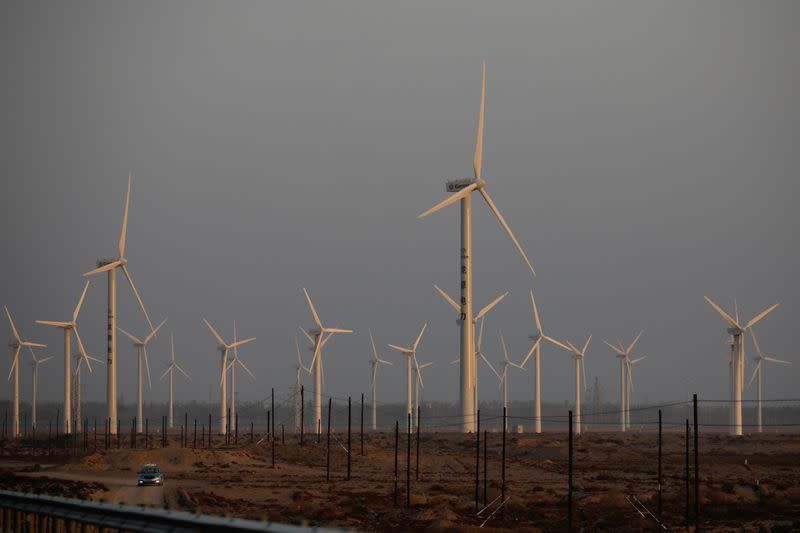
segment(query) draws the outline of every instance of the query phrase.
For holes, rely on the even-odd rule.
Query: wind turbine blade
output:
[[[504,356],[504,362],[510,362],[508,356],[507,348],[504,339],[502,332],[500,330],[499,335]]]
[[[419,334],[414,343],[413,347],[413,351],[416,352],[418,346],[426,329],[428,325],[428,324],[426,321],[421,329]]]
[[[369,332],[370,340],[374,359],[377,361],[380,361],[377,351],[376,347],[372,333],[370,328]]]
[[[763,358],[763,354],[760,348],[760,346],[757,340],[754,330],[750,329],[750,333],[757,353],[759,357]]]
[[[120,259],[124,257],[125,246],[126,244],[127,224],[128,220],[129,204],[131,188],[131,176],[129,173],[128,182],[128,186],[126,196],[124,211],[123,220],[119,242],[118,249]]]
[[[391,344],[387,344],[387,346],[402,353],[409,354],[413,353],[413,350],[395,345]]]
[[[574,354],[579,355],[580,353],[576,347],[569,341],[566,342],[570,349]]]
[[[776,363],[780,364],[791,365],[792,363],[793,362],[778,359],[771,357],[766,356],[765,355],[764,360],[772,363]]]
[[[759,361],[755,367],[750,379],[748,383],[748,389],[752,384],[753,380],[756,376],[760,369],[762,364],[762,363],[761,359]]]
[[[641,361],[647,358],[647,356],[643,356],[633,360],[628,361],[631,366],[636,364]]]
[[[252,342],[256,340],[255,336],[254,338],[249,338],[244,340],[238,341],[227,347],[230,349],[236,348],[238,347]]]
[[[148,388],[152,390],[151,376],[149,366],[148,356],[146,346],[145,344],[142,348],[148,380]]]
[[[332,337],[335,334],[331,333],[330,333],[326,336],[320,336],[320,349],[324,348],[328,342]]]
[[[87,367],[92,374],[93,370],[89,359],[90,359],[86,351],[79,333],[77,326],[74,326],[73,328],[78,345],[81,356],[86,362]]]
[[[323,328],[324,333],[353,333],[353,330],[336,328]]]
[[[532,274],[536,276],[535,271],[523,248],[513,233],[502,215],[495,205],[485,188],[480,188],[479,191],[499,222],[506,232],[525,261]]]
[[[585,369],[585,363],[583,359],[584,358],[581,358],[580,363],[581,368],[583,377],[584,390],[588,390],[588,384]]]
[[[96,268],[83,274],[83,276],[90,276],[109,271],[119,267],[122,265],[122,262],[118,260]]]
[[[450,361],[449,365],[450,364],[456,364],[460,363],[460,359],[457,359]]]
[[[486,72],[485,59],[482,64],[482,84],[481,99],[478,126],[476,136],[476,143],[473,162],[474,176],[476,180],[481,180],[481,173],[483,146],[484,128],[485,103],[486,83]]]
[[[393,366],[393,363],[389,361],[381,359],[380,359],[375,360],[379,363],[388,364],[386,365]]]
[[[118,330],[134,342],[134,343],[139,344],[143,344],[143,342],[139,339],[133,335],[122,328],[121,327],[117,327]]]
[[[249,369],[241,359],[237,359],[237,361],[242,368],[250,375],[253,380],[255,380],[256,379],[252,372]]]
[[[586,351],[592,338],[592,335],[590,334],[585,343],[581,351],[581,355],[584,356],[585,356]]]
[[[378,365],[373,362],[372,366],[371,379],[371,386],[374,390],[376,380],[377,366]]]
[[[528,353],[521,363],[520,362],[521,367],[525,367],[524,366],[527,362],[536,349],[540,344],[543,337],[540,336],[534,343],[530,349]]]
[[[48,345],[43,344],[25,341],[23,341],[19,343],[20,346],[24,346],[40,348],[46,348],[47,346]]]
[[[176,363],[175,366],[176,369],[180,372],[188,379],[191,381],[192,380],[189,374],[185,371]]]
[[[704,295],[704,299],[719,313],[722,318],[732,326],[741,329],[743,329],[732,317],[723,310],[712,300],[707,296]]]
[[[88,354],[86,358],[90,360],[100,364],[104,364],[105,363],[101,360],[92,356],[88,356]]]
[[[417,218],[423,218],[462,199],[468,195],[478,187],[478,184],[474,183],[462,189],[458,192],[449,196],[442,201],[426,211],[418,215]]]
[[[14,354],[11,367],[8,376],[7,380],[11,381],[10,380],[16,367],[18,363],[19,355],[20,348],[18,346],[15,350],[15,354]]]
[[[632,371],[630,361],[627,361],[627,374],[628,384],[631,391],[635,390],[634,389],[632,377]]]
[[[480,322],[479,332],[477,342],[477,350],[475,351],[480,351],[482,345],[482,341],[484,326],[485,320],[482,319]]]
[[[17,342],[20,342],[21,340],[20,336],[16,328],[12,318],[9,311],[7,307],[4,306],[5,312],[9,321],[11,328],[13,334]]]
[[[159,379],[159,381],[163,380],[167,375],[173,368],[173,365],[170,365],[161,375]]]
[[[625,349],[626,354],[630,354],[630,353],[635,345],[636,345],[644,331],[640,331],[640,332],[637,336],[631,343],[628,347],[626,351]]]
[[[303,290],[308,303],[313,316],[315,322],[318,327],[322,330],[323,328],[322,324],[308,292],[304,287]]]
[[[625,353],[623,349],[617,346],[616,346],[605,340],[603,342],[609,347],[616,353],[619,355],[625,355]]]
[[[542,326],[541,325],[540,318],[537,305],[535,301],[533,290],[531,288],[530,292],[531,300],[534,313],[535,322],[539,335],[543,334]]]
[[[475,318],[476,321],[481,318],[490,311],[511,292],[506,291],[491,302],[481,310]]]
[[[436,285],[434,283],[434,287],[439,293],[457,312],[460,311],[460,308],[456,301],[449,296],[446,292]]]
[[[572,350],[567,346],[559,341],[549,336],[545,335],[541,337],[553,344],[560,347],[565,350],[570,351]]]
[[[300,330],[313,345],[315,342],[314,338],[305,330],[302,327],[298,326],[298,327]]]
[[[141,298],[129,272],[126,266],[122,265],[122,270],[126,278],[137,301],[142,311],[152,332],[153,329],[153,325],[146,310],[144,306]]]
[[[777,303],[761,312],[748,322],[744,329],[746,330],[750,328],[764,318],[781,304]]]
[[[315,343],[315,348],[313,357],[311,362],[309,366],[309,374],[312,372],[315,364],[319,355],[321,348],[321,343]]]
[[[223,339],[222,338],[206,319],[204,318],[203,320],[206,325],[211,332],[217,342],[218,342],[219,346],[224,346],[226,345]]]
[[[174,341],[174,337],[172,333],[171,333],[170,337],[171,353],[171,362],[175,364],[175,358]]]
[[[83,291],[77,304],[73,312],[72,319],[73,324],[76,322],[85,297],[91,281],[87,280],[84,287]]]
[[[482,352],[478,352],[481,358],[495,375],[498,379],[502,379],[501,375],[497,372],[493,365],[490,362],[484,355]]]
[[[35,320],[36,324],[43,325],[53,326],[57,327],[66,328],[71,326],[71,323],[67,322],[50,321],[40,320]]]
[[[159,330],[167,321],[167,319],[165,319],[144,339],[144,344],[146,344],[156,335]]]
[[[49,356],[38,360],[37,362],[38,364],[42,364],[48,361],[49,360],[53,359],[53,356]]]

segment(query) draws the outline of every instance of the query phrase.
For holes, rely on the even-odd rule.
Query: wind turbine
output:
[[[38,366],[53,358],[50,356],[39,359],[37,357],[32,349],[30,349],[32,360],[32,414],[31,418],[32,424],[32,428],[36,430],[37,414],[37,401],[38,379]]]
[[[230,395],[231,423],[236,424],[236,404],[235,381],[235,368],[238,363],[255,381],[255,377],[249,369],[239,357],[238,354],[238,347],[234,347],[234,356],[228,366],[231,375],[230,376],[231,380]],[[234,345],[237,343],[237,337],[236,324],[234,320]]]
[[[131,340],[137,352],[137,407],[136,430],[138,434],[144,432],[143,409],[142,365],[143,359],[146,368],[148,383],[148,389],[152,388],[150,372],[146,346],[155,336],[160,328],[168,321],[165,318],[160,324],[147,335],[143,341],[121,328],[117,329]]]
[[[214,337],[218,344],[218,348],[221,353],[220,380],[220,427],[219,434],[224,435],[228,428],[227,409],[227,378],[228,356],[229,351],[233,349],[256,340],[256,337],[230,343],[226,343],[215,329],[211,325],[204,317],[204,322]]]
[[[535,353],[534,362],[535,379],[534,388],[534,429],[535,433],[542,433],[541,418],[541,349],[542,341],[545,340],[556,346],[568,351],[571,351],[569,347],[557,340],[547,335],[543,331],[537,306],[532,289],[530,291],[531,301],[533,310],[536,332],[528,338],[533,341],[533,345],[519,367],[523,368],[531,356]]]
[[[8,379],[14,378],[13,385],[12,429],[12,437],[16,438],[20,435],[19,420],[19,408],[20,402],[19,389],[20,385],[19,380],[19,356],[22,347],[34,348],[35,347],[44,348],[48,346],[23,340],[20,336],[7,307],[4,307],[14,338],[9,344],[13,351],[12,365],[9,374]]]
[[[756,365],[748,385],[751,386],[754,378],[758,375],[757,388],[757,423],[758,433],[763,433],[762,420],[762,405],[764,394],[763,375],[765,363],[767,362],[788,365],[792,362],[777,359],[763,354],[757,340],[754,330],[750,329],[750,333],[758,356],[754,358]]]
[[[94,357],[87,355],[85,359],[82,354],[78,353],[75,358],[75,363],[74,378],[72,390],[72,404],[75,415],[75,419],[79,425],[81,418],[81,364],[83,363],[87,365],[89,360],[103,365],[103,361]]]
[[[727,331],[732,337],[734,344],[734,351],[736,355],[734,359],[734,365],[733,402],[731,405],[733,412],[733,419],[732,434],[739,436],[743,435],[742,428],[742,391],[744,379],[744,361],[745,353],[742,335],[780,305],[777,303],[758,314],[754,317],[745,325],[741,326],[739,320],[736,320],[723,310],[712,300],[708,296],[704,296],[705,299],[730,326]]]
[[[315,424],[317,431],[320,431],[322,414],[322,392],[323,386],[322,381],[323,377],[322,352],[321,350],[326,341],[335,333],[352,333],[352,330],[335,328],[327,328],[323,326],[307,290],[304,287],[303,290],[313,317],[315,323],[318,329],[310,331],[313,335],[314,355],[310,366],[314,372],[315,387],[314,394],[314,406]],[[322,338],[324,334],[329,334],[326,340]]]
[[[72,416],[73,412],[71,388],[72,373],[71,368],[71,345],[70,341],[71,333],[74,329],[81,357],[85,360],[90,372],[92,371],[88,356],[86,353],[79,334],[76,323],[86,294],[90,283],[87,279],[82,293],[76,306],[73,311],[71,322],[64,322],[37,320],[36,323],[40,325],[47,325],[62,328],[64,333],[64,388],[63,421],[65,433],[71,433],[72,429]]]
[[[391,344],[387,344],[391,348],[406,355],[407,357],[407,414],[413,416],[412,405],[413,398],[412,395],[412,365],[416,365],[416,351],[423,335],[427,327],[427,321],[421,329],[415,341],[411,347],[403,347]]]
[[[629,407],[630,395],[629,386],[632,381],[629,363],[632,356],[631,353],[633,349],[638,342],[643,332],[640,332],[626,349],[620,341],[616,346],[605,340],[604,343],[612,349],[620,360],[620,419],[621,431],[624,432],[630,427]],[[635,360],[638,362],[644,357]]]
[[[575,407],[574,428],[576,434],[581,434],[581,375],[583,375],[584,386],[586,386],[586,381],[584,360],[592,335],[590,334],[582,348],[578,349],[575,345],[568,341],[567,343],[571,350],[575,359]]]
[[[508,366],[512,366],[518,369],[523,369],[523,366],[515,363],[509,360],[506,344],[501,330],[499,333],[499,337],[503,351],[504,356],[502,361],[500,363],[502,366],[502,373],[498,374],[503,390],[503,406],[507,413],[508,411]],[[508,420],[506,419],[505,423],[507,426]]]
[[[379,357],[371,330],[369,332],[372,350],[372,357],[370,358],[371,372],[371,388],[372,430],[376,432],[377,426],[377,387],[376,383],[377,369],[380,363],[393,366],[391,362],[384,360]]]
[[[125,251],[128,215],[131,186],[131,176],[129,173],[122,226],[118,246],[118,257],[114,259],[98,259],[97,268],[84,274],[84,276],[91,276],[107,271],[108,286],[107,353],[107,405],[110,434],[117,434],[117,399],[116,342],[117,301],[116,294],[116,269],[121,269],[142,311],[151,331],[153,331],[153,325],[127,268],[127,260],[124,255]]]
[[[296,334],[295,337],[295,343],[297,359],[297,363],[295,364],[296,376],[295,389],[294,393],[295,401],[295,430],[299,430],[302,422],[301,417],[301,403],[303,400],[301,393],[302,384],[301,379],[301,372],[304,371],[310,374],[311,369],[304,366],[302,360]]]
[[[511,293],[507,291],[497,297],[481,309],[477,315],[472,320],[474,333],[474,328],[480,320],[480,327],[477,341],[472,343],[475,348],[475,355],[470,360],[470,374],[472,377],[472,383],[470,389],[474,404],[474,412],[477,412],[479,403],[478,386],[477,357],[481,356],[480,349],[484,321],[487,314],[506,297]],[[442,289],[434,284],[436,291],[443,297],[445,301],[459,313],[461,310],[460,306]],[[496,375],[497,373],[485,357],[482,358],[489,366]],[[476,419],[475,424],[478,424]]]
[[[191,377],[177,364],[175,357],[174,343],[173,334],[170,335],[171,349],[171,357],[170,364],[162,374],[159,380],[163,380],[169,374],[169,393],[168,416],[168,427],[173,429],[173,380],[174,370],[178,371],[191,381]]]
[[[419,404],[420,388],[424,388],[421,370],[430,366],[434,363],[432,362],[421,364],[415,359],[415,398],[414,415],[415,419],[414,426],[415,428],[419,423]]]
[[[460,200],[461,204],[461,238],[460,255],[461,259],[460,276],[460,316],[460,406],[464,432],[474,431],[475,425],[474,382],[475,365],[472,361],[474,357],[474,329],[472,287],[471,193],[477,190],[481,195],[522,256],[531,272],[535,275],[533,268],[522,247],[485,189],[485,183],[481,176],[483,147],[486,75],[485,60],[483,68],[481,100],[473,162],[473,178],[452,180],[447,182],[445,191],[455,193],[417,217],[422,218]]]

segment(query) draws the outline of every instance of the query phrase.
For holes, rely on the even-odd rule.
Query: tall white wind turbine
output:
[[[479,403],[477,362],[478,358],[482,356],[480,352],[480,348],[484,323],[487,314],[497,305],[511,293],[506,291],[484,306],[473,319],[473,331],[480,321],[480,327],[477,340],[473,340],[474,355],[470,360],[470,374],[472,377],[472,383],[470,388],[474,406],[474,412],[477,412]],[[433,286],[449,305],[455,309],[458,314],[461,310],[459,305],[442,289],[434,284]],[[492,370],[496,375],[497,373],[487,359],[483,357],[484,361]]]
[[[131,184],[131,175],[129,174],[122,226],[118,246],[118,257],[114,259],[101,259],[97,261],[97,268],[84,274],[85,277],[107,272],[108,288],[107,345],[107,405],[110,433],[115,435],[117,431],[117,400],[116,335],[117,325],[116,270],[121,269],[143,313],[149,327],[153,331],[153,325],[145,308],[126,265],[125,251]]]
[[[486,83],[486,70],[484,61],[483,68],[481,100],[473,162],[473,178],[452,180],[447,182],[446,191],[454,194],[430,209],[420,214],[417,218],[422,218],[460,200],[461,204],[460,288],[461,292],[459,321],[460,325],[460,406],[464,433],[475,430],[474,374],[477,369],[474,363],[474,331],[472,285],[471,193],[475,190],[479,192],[522,256],[531,272],[535,275],[534,270],[522,247],[486,190],[484,181],[481,174],[482,164]]]
[[[67,322],[36,320],[36,324],[58,327],[64,330],[64,385],[63,422],[65,433],[71,433],[73,429],[72,424],[73,407],[71,404],[72,397],[71,388],[72,374],[71,365],[71,332],[74,330],[80,353],[80,357],[85,360],[88,368],[92,372],[91,366],[88,355],[86,353],[79,334],[76,323],[86,294],[90,283],[87,279],[82,293],[76,306],[73,311],[72,320]],[[78,425],[80,422],[80,418],[78,418]],[[79,413],[75,413],[80,417]]]
[[[183,374],[187,379],[191,381],[191,378],[187,372],[178,365],[175,356],[174,343],[173,334],[170,335],[171,351],[171,358],[170,363],[166,370],[161,375],[160,380],[162,380],[169,374],[168,395],[169,395],[168,402],[168,427],[173,429],[173,381],[174,371],[176,370]]]
[[[236,396],[236,391],[235,372],[237,363],[240,366],[255,380],[255,376],[253,374],[245,364],[239,357],[238,352],[238,347],[233,348],[234,355],[228,366],[231,381],[230,394],[230,402],[231,424],[236,424],[236,411],[237,407]],[[234,346],[237,341],[237,333],[235,320],[234,322]]]
[[[542,341],[546,341],[567,351],[572,351],[569,347],[552,337],[545,334],[542,328],[537,304],[532,290],[530,290],[531,301],[533,310],[536,332],[528,338],[534,342],[520,366],[523,368],[531,356],[535,354],[534,361],[534,372],[535,376],[534,389],[534,429],[535,433],[542,433],[541,418],[541,349]]]
[[[372,357],[370,358],[371,372],[371,423],[372,431],[376,431],[377,427],[377,383],[376,385],[377,369],[380,363],[393,366],[391,362],[384,360],[379,357],[371,330],[369,332],[372,351]]]
[[[585,388],[586,382],[584,360],[592,335],[589,336],[581,349],[578,349],[575,345],[568,341],[566,341],[573,354],[575,361],[575,404],[574,429],[576,434],[581,434],[581,376],[583,376],[583,383]]]
[[[391,348],[406,355],[407,357],[407,414],[414,416],[412,402],[413,402],[412,389],[412,369],[416,364],[416,352],[422,337],[427,327],[427,321],[421,329],[414,343],[409,347],[405,347],[389,344],[387,345]]]
[[[742,436],[742,392],[744,381],[744,374],[745,354],[743,334],[779,306],[777,303],[758,314],[743,326],[735,319],[723,310],[712,300],[708,296],[704,296],[705,299],[730,326],[726,332],[731,335],[734,345],[735,354],[733,368],[734,379],[733,386],[733,400],[731,407],[733,414],[733,424],[731,428],[731,433],[738,436]]]
[[[37,428],[37,407],[38,385],[38,370],[39,366],[53,358],[52,356],[42,358],[38,358],[32,348],[30,351],[32,359],[32,402],[31,425],[34,430]]]
[[[505,341],[501,330],[499,333],[499,340],[500,340],[503,352],[503,360],[499,362],[502,367],[502,372],[498,375],[503,389],[503,406],[505,411],[508,412],[508,367],[511,366],[518,369],[523,369],[522,365],[512,362],[508,357],[508,353]],[[507,428],[508,421],[506,418],[506,430]]]
[[[764,389],[763,376],[765,363],[772,363],[790,365],[791,362],[778,359],[769,356],[765,356],[762,352],[754,331],[751,328],[750,333],[756,349],[757,355],[754,359],[756,365],[748,385],[751,386],[754,378],[758,377],[757,386],[757,429],[758,433],[763,433],[762,416],[762,404],[764,397]]]
[[[303,290],[317,328],[311,331],[313,335],[314,355],[310,366],[314,373],[314,417],[315,429],[320,432],[322,415],[323,370],[322,355],[322,348],[328,339],[335,333],[352,333],[352,330],[335,328],[328,328],[324,327],[314,306],[310,296],[307,290],[304,287]],[[324,334],[328,335],[327,339],[323,339]]]
[[[121,328],[117,329],[130,339],[137,352],[137,407],[136,430],[138,434],[144,432],[143,407],[143,378],[142,365],[143,361],[146,369],[148,382],[148,389],[152,388],[147,351],[147,345],[155,336],[160,328],[168,321],[165,319],[142,340]]]
[[[13,438],[20,437],[19,416],[20,396],[19,391],[20,385],[19,378],[20,363],[19,361],[21,348],[24,347],[32,348],[36,347],[43,348],[47,347],[46,345],[23,340],[20,336],[7,307],[4,307],[6,315],[9,321],[10,327],[14,338],[9,344],[13,351],[12,365],[8,377],[10,381],[13,375],[13,395],[12,418],[12,424],[11,433]]]
[[[615,345],[604,340],[604,343],[612,349],[620,360],[620,428],[623,433],[630,427],[629,405],[630,399],[630,387],[632,380],[630,376],[630,363],[632,356],[632,350],[638,342],[643,332],[640,332],[628,346],[626,349],[621,342]],[[644,357],[641,357],[635,361],[638,362]]]
[[[221,353],[220,376],[220,423],[219,434],[223,436],[228,429],[227,408],[227,379],[228,357],[229,351],[233,349],[256,340],[256,337],[230,343],[226,343],[219,334],[206,319],[202,319],[214,337],[218,344],[218,348]]]

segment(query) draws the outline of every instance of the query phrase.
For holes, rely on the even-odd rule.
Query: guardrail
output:
[[[172,533],[205,531],[224,532],[265,532],[280,533],[333,532],[338,530],[287,525],[232,518],[228,518],[151,508],[111,504],[73,499],[0,490],[0,532],[19,532],[23,531],[42,532],[102,531]]]

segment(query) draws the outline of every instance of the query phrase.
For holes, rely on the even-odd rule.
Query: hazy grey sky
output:
[[[516,358],[526,353],[533,324],[527,290],[536,289],[545,327],[555,337],[576,342],[594,333],[585,364],[591,380],[597,375],[609,399],[617,398],[618,361],[601,339],[629,341],[644,328],[639,352],[649,357],[635,369],[636,399],[671,400],[695,391],[708,398],[726,398],[728,373],[723,322],[701,298],[705,292],[730,309],[736,296],[745,319],[778,300],[782,307],[757,327],[764,350],[796,365],[766,369],[768,396],[797,397],[800,359],[790,338],[799,318],[797,178],[800,170],[800,43],[797,34],[800,4],[793,1],[747,1],[349,2],[42,2],[4,1],[0,7],[0,143],[2,147],[0,300],[9,307],[24,334],[51,345],[46,354],[62,355],[61,332],[32,324],[35,319],[66,320],[97,257],[113,256],[120,229],[126,176],[135,172],[126,256],[152,319],[170,318],[151,350],[154,378],[165,366],[172,331],[179,359],[195,379],[177,382],[176,397],[207,399],[218,378],[218,356],[204,316],[230,336],[235,318],[241,335],[259,338],[240,354],[260,380],[237,379],[242,399],[264,398],[269,387],[286,388],[292,383],[296,326],[312,324],[301,288],[308,287],[324,321],[357,330],[333,339],[325,353],[328,392],[355,395],[368,390],[369,327],[380,345],[411,342],[424,320],[431,324],[417,356],[437,363],[425,373],[426,398],[456,401],[458,336],[454,313],[431,288],[434,282],[455,294],[459,263],[458,210],[455,206],[421,221],[415,216],[444,197],[444,179],[470,175],[479,98],[481,57],[488,65],[485,178],[495,201],[526,248],[539,274],[534,280],[495,220],[476,197],[474,215],[474,283],[477,308],[505,289],[513,293],[489,315],[485,352],[495,361],[501,356],[495,330],[502,328]],[[106,284],[95,279],[78,323],[90,354],[104,355]],[[559,401],[573,397],[573,359],[548,347],[543,352],[543,400]],[[146,326],[127,287],[119,280],[119,325],[142,335]],[[135,358],[129,343],[119,339],[119,392],[133,398]],[[404,374],[398,366],[379,369],[379,396],[384,400],[402,399]],[[53,361],[40,372],[43,399],[60,398],[63,367]],[[533,375],[512,371],[511,398],[531,399]],[[496,382],[482,366],[481,399],[499,398]],[[105,370],[89,378],[88,397],[105,397]],[[29,366],[24,364],[23,395],[29,399]],[[156,383],[149,398],[164,399],[165,387]]]

